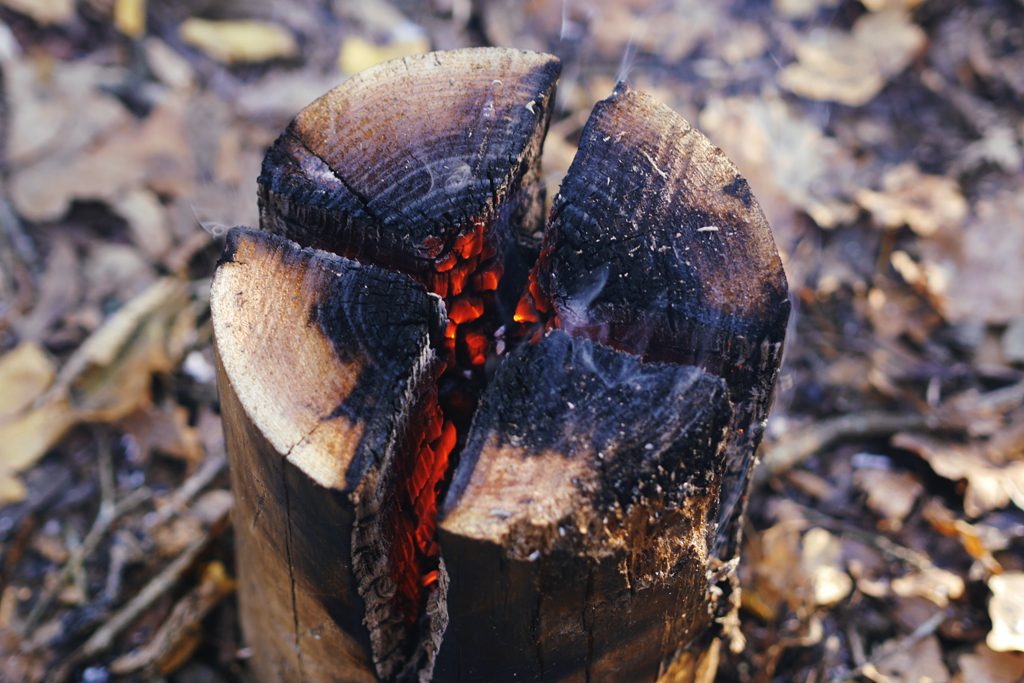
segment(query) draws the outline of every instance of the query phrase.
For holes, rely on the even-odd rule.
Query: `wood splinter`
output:
[[[259,181],[262,230],[231,230],[211,294],[222,410],[236,498],[235,522],[242,624],[259,681],[711,681],[717,666],[720,636],[733,634],[738,593],[734,570],[743,503],[781,357],[788,306],[785,277],[767,223],[742,177],[720,151],[667,107],[622,85],[595,109],[545,225],[539,160],[560,66],[555,56],[492,48],[435,53],[382,64],[344,83],[302,111],[268,152]]]

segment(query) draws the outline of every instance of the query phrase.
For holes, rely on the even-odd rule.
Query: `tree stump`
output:
[[[745,182],[722,152],[671,110],[622,84],[594,110],[546,223],[539,163],[559,70],[556,57],[517,50],[477,49],[435,53],[380,65],[344,83],[302,111],[267,153],[259,183],[262,230],[231,230],[210,294],[222,409],[236,499],[235,523],[242,625],[259,681],[712,681],[722,635],[736,639],[738,537],[749,476],[773,392],[789,309],[785,278],[767,223]]]

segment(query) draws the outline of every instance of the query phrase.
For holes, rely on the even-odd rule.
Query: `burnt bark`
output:
[[[261,231],[235,229],[214,282],[211,302],[226,434],[239,505],[237,518],[243,622],[260,680],[387,681],[711,681],[739,600],[734,574],[742,503],[778,371],[788,311],[785,277],[767,223],[742,177],[721,152],[673,111],[623,85],[596,107],[541,235],[540,157],[558,74],[557,58],[516,50],[486,49],[436,53],[381,65],[345,83],[304,109],[267,154],[260,179]]]

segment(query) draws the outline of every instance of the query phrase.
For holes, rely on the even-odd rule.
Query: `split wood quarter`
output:
[[[560,66],[551,55],[491,48],[436,53],[383,64],[351,79],[302,111],[267,154],[260,180],[261,229],[233,229],[213,283],[211,301],[223,416],[237,504],[235,519],[242,625],[260,681],[711,681],[717,666],[720,636],[735,629],[737,524],[778,369],[788,311],[785,277],[766,221],[742,178],[719,150],[668,108],[622,86],[596,107],[545,227],[539,162]]]

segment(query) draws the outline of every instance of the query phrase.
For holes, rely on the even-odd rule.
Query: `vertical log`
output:
[[[302,111],[268,153],[260,179],[261,228],[233,230],[213,285],[211,302],[224,421],[238,503],[236,523],[243,625],[260,681],[623,681],[705,683],[714,678],[722,635],[736,636],[738,533],[749,474],[772,396],[789,312],[785,276],[766,221],[738,170],[707,139],[667,107],[622,85],[593,111],[538,246],[543,195],[538,186],[540,150],[551,113],[558,62],[550,55],[486,48],[439,53],[383,64],[347,82]]]

